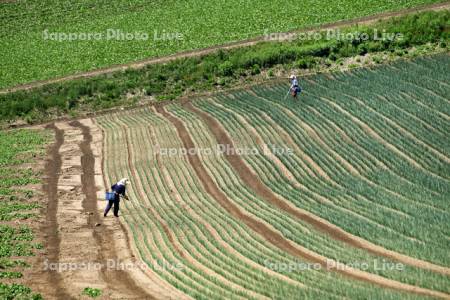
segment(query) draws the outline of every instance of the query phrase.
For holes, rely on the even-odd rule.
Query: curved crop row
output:
[[[295,228],[300,219],[293,220],[287,217],[284,222],[276,219],[273,211],[266,214],[268,219],[283,233],[287,231],[287,237],[315,251],[336,258],[343,262],[350,263],[356,261],[367,263],[372,266],[379,265],[379,261],[386,261],[383,259],[372,256],[368,256],[364,251],[358,250],[354,250],[350,247],[335,242],[326,235],[321,234],[309,226],[308,230],[308,234],[295,234],[300,230]],[[331,200],[321,198],[315,193],[308,190],[299,190],[297,186],[289,182],[284,177],[281,171],[276,169],[277,165],[270,168],[268,164],[261,164],[264,155],[257,155],[255,156],[245,156],[245,158],[252,167],[256,174],[276,192],[280,194],[296,201],[301,201],[299,206],[303,208],[306,203],[311,202],[311,197],[315,198],[323,206],[328,206],[331,214],[336,208],[343,205],[342,199],[334,205],[330,206]],[[437,275],[431,272],[413,268],[405,267],[405,269],[397,273],[390,270],[384,272],[370,267],[372,272],[378,273],[390,278],[425,286],[447,290],[448,281],[446,276]],[[234,118],[233,115],[225,114],[217,105],[211,106],[202,103],[201,106],[210,113],[215,115],[217,119],[223,123],[236,136],[234,140],[239,141],[237,147],[244,149],[256,146],[250,142],[246,144],[243,137],[236,133],[246,131],[247,136],[246,141],[252,140],[250,135],[255,136],[255,133],[241,125],[239,120]],[[241,116],[247,116],[254,122],[258,117],[247,112]],[[298,183],[302,182],[309,187],[309,182],[305,182],[306,179],[299,176]],[[254,213],[258,215],[266,208],[258,208]],[[230,190],[230,186],[222,186],[223,191]],[[263,128],[263,124],[258,124],[257,129]],[[192,129],[197,133],[202,131],[200,130]],[[227,101],[221,101],[225,106]],[[283,155],[279,157],[283,161]],[[293,168],[291,172],[296,173]],[[281,149],[282,144],[278,144]],[[286,163],[286,168],[290,165]],[[348,208],[352,208],[351,203]],[[269,159],[265,160],[270,163]]]
[[[153,161],[152,147],[146,142],[151,140],[147,126],[155,129],[155,138],[163,147],[162,141],[173,142],[172,147],[177,147],[177,137],[152,112],[146,111],[141,115],[137,114],[120,115],[120,119],[104,117],[99,123],[106,128],[108,140],[108,156],[113,157],[124,151],[119,151],[125,140],[124,123],[129,129],[129,140],[132,144],[131,149],[133,156],[132,167],[136,168],[140,183],[137,185],[145,189],[145,206],[152,206],[166,222],[176,228],[174,233],[185,251],[195,252],[199,261],[209,268],[213,269],[232,280],[237,281],[237,275],[241,272],[247,276],[241,276],[240,283],[248,288],[275,298],[290,295],[318,296],[330,298],[339,295],[366,295],[369,289],[336,277],[336,284],[330,287],[325,281],[330,277],[322,272],[294,272],[283,275],[314,288],[299,288],[264,272],[258,272],[244,264],[233,255],[217,246],[216,250],[205,251],[207,240],[214,244],[218,240],[211,236],[202,240],[200,232],[207,236],[208,229],[192,230],[192,234],[186,235],[189,222],[185,220],[177,220],[174,214],[178,212],[178,218],[187,217],[184,206],[172,206],[167,210],[167,203],[172,203],[170,193],[165,200],[157,204],[158,194],[164,192],[155,192],[168,184],[158,169],[158,162]],[[177,193],[184,196],[186,205],[195,205],[191,208],[198,213],[207,223],[214,227],[224,240],[243,256],[264,268],[264,260],[283,262],[289,263],[289,257],[260,239],[247,234],[240,223],[227,216],[226,212],[214,206],[202,189],[197,179],[193,183],[192,170],[179,158],[173,159],[165,158],[164,165],[168,170],[175,165],[170,174],[173,181],[179,189]],[[167,259],[172,262],[178,255],[161,227],[151,214],[147,216],[147,209],[142,208],[143,200],[134,187],[130,191],[133,200],[129,203],[124,201],[123,215],[135,233],[134,238],[144,260],[151,265],[151,258]],[[215,297],[211,289],[201,288],[189,279],[196,278],[196,273],[185,271],[187,275],[183,276],[174,271],[166,270],[154,270],[164,279],[187,294],[197,298],[207,295]],[[120,165],[116,167],[116,160],[104,159],[112,165],[105,170],[111,179],[127,174],[131,175],[130,166]],[[232,267],[227,275],[226,268],[222,269],[216,266],[225,267],[224,260],[228,263],[229,258],[235,261],[235,266],[241,266],[241,271],[231,276]],[[145,169],[151,169],[155,179],[144,176]],[[393,293],[381,290],[377,291],[387,297]],[[178,260],[189,266],[189,264],[180,256]],[[196,187],[193,191],[183,191],[181,187],[185,189]],[[206,261],[199,254],[205,255],[209,255]],[[199,226],[197,221],[189,226]],[[248,278],[260,278],[254,282]],[[219,250],[225,255],[219,255]],[[137,143],[141,144],[138,150]],[[110,148],[116,148],[115,152]],[[217,266],[211,263],[215,261]]]

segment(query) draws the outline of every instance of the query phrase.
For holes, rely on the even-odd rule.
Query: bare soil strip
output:
[[[232,215],[243,222],[255,232],[259,234],[275,246],[292,255],[306,260],[311,262],[318,263],[326,268],[348,276],[355,279],[364,281],[384,287],[407,292],[447,299],[450,299],[450,295],[440,292],[409,285],[345,266],[340,263],[331,260],[296,244],[284,238],[279,232],[269,225],[245,213],[231,201],[227,197],[217,186],[212,178],[209,176],[198,155],[188,155],[188,160],[197,175],[201,180],[203,186],[208,194],[210,194],[218,203]],[[158,107],[157,110],[174,125],[183,144],[186,149],[193,149],[195,146],[187,130],[182,121],[166,111],[164,107]],[[259,195],[267,193],[267,187],[258,185],[261,183],[255,183],[252,173],[245,164],[239,163],[237,171],[240,176],[246,177],[250,187],[256,188],[255,191]],[[217,121],[205,113],[198,110],[190,104],[187,104],[190,110],[207,118],[211,118],[212,122],[206,121],[213,132],[222,138],[217,141],[223,141],[223,144],[233,146],[225,132],[217,130]],[[250,181],[245,174],[250,175]]]
[[[109,226],[95,226],[101,222],[97,213],[97,188],[96,184],[101,178],[101,165],[95,163],[100,156],[101,149],[91,148],[93,138],[90,132],[90,127],[84,125],[86,120],[71,123],[59,122],[47,127],[55,129],[56,135],[56,142],[50,151],[50,158],[47,163],[46,168],[47,181],[44,187],[49,199],[47,221],[48,225],[45,229],[47,240],[48,258],[50,263],[58,263],[60,267],[65,267],[59,272],[49,272],[47,282],[43,282],[41,287],[35,290],[41,292],[46,297],[61,299],[84,299],[81,293],[85,287],[99,288],[104,292],[99,299],[110,299],[114,298],[129,299],[154,299],[143,291],[127,273],[119,268],[108,268],[106,263],[108,259],[118,262],[126,262],[118,247],[117,240],[117,230],[113,233]],[[98,146],[98,134],[96,140]]]
[[[136,283],[149,294],[158,299],[180,299],[186,300],[191,298],[170,284],[162,278],[151,268],[142,269],[140,268],[134,268],[129,270],[129,274]],[[133,241],[128,237],[133,236],[128,224],[123,222],[121,217],[117,222],[113,222],[107,225],[113,227],[120,227],[115,230],[125,233],[126,242],[121,239],[117,239],[116,241],[121,249],[120,255],[128,259],[131,255],[131,261],[135,262],[142,256],[137,244],[144,240],[143,233],[139,231],[138,241]],[[106,135],[105,130],[101,127],[102,135],[102,169],[103,185],[108,187],[111,183],[107,179],[106,175],[103,169],[105,166],[104,159],[108,157],[113,160],[108,154],[104,154],[109,150],[105,148]],[[144,196],[141,179],[140,177],[135,177],[133,181],[133,188],[137,187],[132,191],[137,193],[142,200]],[[133,149],[131,144],[127,142],[128,147],[124,149],[127,154],[127,164],[134,163],[134,157],[130,153]],[[149,212],[152,214],[149,216],[158,222],[158,216],[152,207],[148,205]],[[119,128],[113,129],[121,132],[121,138],[125,139],[126,132],[122,131],[122,127],[118,124]],[[153,249],[159,249],[153,244],[149,239],[149,246]],[[143,251],[147,253],[149,258],[153,256],[148,253],[149,249],[145,246]],[[162,234],[158,230],[157,235],[162,238]],[[163,251],[170,252],[165,246]],[[151,299],[152,297],[148,296],[144,299]],[[136,171],[131,166],[130,170]],[[138,263],[145,264],[142,260]],[[114,171],[111,173],[117,175]]]
[[[446,267],[441,266],[405,255],[389,250],[346,232],[335,225],[300,208],[296,207],[280,198],[264,185],[239,156],[235,155],[225,155],[229,163],[248,187],[254,190],[257,195],[279,208],[308,223],[317,229],[328,234],[334,238],[357,248],[363,249],[376,255],[382,256],[416,267],[426,269],[446,275],[450,275],[450,269]],[[234,145],[231,139],[218,122],[210,115],[194,107],[190,102],[184,105],[191,111],[202,117],[202,118],[215,137],[219,144],[228,145],[230,149],[234,149]],[[166,113],[166,117],[179,127],[181,132],[180,136],[183,140],[191,138],[183,132],[184,125],[178,120]],[[189,160],[194,160],[197,156],[189,156]],[[187,148],[195,146],[188,143]]]
[[[207,222],[190,207],[189,204],[184,201],[168,171],[164,166],[160,153],[156,150],[155,157],[157,164],[161,169],[167,186],[178,204],[183,207],[190,216],[194,218],[196,222],[203,225],[212,236],[214,231],[211,225]],[[186,252],[183,257],[188,260],[209,275],[217,278],[228,286],[248,294],[252,297],[258,299],[266,298],[267,297],[247,289],[228,280],[216,272],[207,268],[196,260],[193,256]],[[154,132],[150,127],[146,127],[151,141],[151,146],[158,150],[159,147]],[[195,251],[197,256],[203,256],[193,247],[193,251]],[[209,244],[207,237],[203,235],[205,242]],[[181,244],[177,240],[178,248],[182,248]],[[228,244],[223,248],[231,248]],[[188,181],[183,184],[189,185]],[[203,248],[203,245],[199,246]]]
[[[96,244],[93,235],[93,228],[88,226],[88,221],[91,216],[83,207],[83,203],[85,196],[82,185],[82,166],[81,162],[82,152],[79,144],[83,142],[83,135],[80,129],[63,122],[59,122],[55,124],[59,129],[64,130],[64,142],[59,151],[62,159],[62,164],[58,186],[58,200],[57,219],[58,229],[61,239],[59,247],[59,263],[63,266],[67,266],[69,263],[74,265],[70,268],[64,268],[60,273],[68,293],[75,298],[79,298],[84,288],[89,287],[103,289],[103,299],[108,296],[109,290],[105,290],[107,286],[101,275],[100,269],[93,268],[94,264],[101,264],[102,262],[98,260],[98,253],[99,249]],[[82,265],[91,266],[88,268],[81,268]]]
[[[81,177],[82,185],[82,190],[85,196],[83,200],[83,207],[86,212],[91,213],[87,225],[92,228],[96,228],[95,225],[100,223],[97,206],[97,189],[95,183],[95,173],[94,169],[95,163],[95,159],[91,148],[92,136],[89,128],[78,121],[73,121],[71,125],[81,129],[83,136],[83,142],[79,143],[82,152],[81,163],[83,172]],[[120,294],[125,295],[129,298],[140,298],[155,299],[144,292],[130,277],[128,273],[123,270],[115,269],[108,269],[102,268],[102,275],[110,290],[120,291]],[[118,259],[116,251],[115,242],[113,239],[113,232],[106,225],[98,229],[94,230],[93,234],[96,243],[99,247],[98,260],[104,262],[109,259]]]
[[[58,231],[57,217],[58,199],[58,182],[62,164],[62,160],[59,151],[64,141],[64,131],[57,128],[54,123],[45,127],[54,130],[55,134],[55,142],[49,150],[45,168],[45,182],[43,186],[43,191],[47,194],[48,200],[46,220],[45,224],[42,228],[45,237],[45,247],[47,250],[47,254],[46,258],[51,262],[57,263],[59,260],[59,253],[60,237]],[[47,286],[39,286],[36,290],[44,295],[60,299],[72,299],[62,285],[63,281],[59,273],[55,271],[49,271],[42,274],[47,280]],[[42,269],[43,265],[37,266]]]
[[[229,280],[215,271],[205,266],[194,257],[204,257],[196,248],[191,246],[192,255],[189,250],[185,252],[185,258],[192,264],[204,272],[209,276],[213,277],[223,283],[227,286],[233,289],[247,294],[247,296],[250,296],[256,299],[269,299],[269,298],[244,287]],[[171,191],[173,191],[173,195],[178,203],[185,207],[188,213],[195,218],[197,223],[206,223],[190,209],[188,205],[185,204],[174,183],[169,173],[166,168],[163,168],[162,171],[165,181]],[[204,247],[203,242],[209,244],[205,235],[202,234],[202,238],[206,240],[201,243],[199,238],[196,243],[199,243],[198,247],[202,247],[205,251],[209,251]],[[177,240],[180,248],[182,247],[181,243]]]
[[[277,278],[285,281],[298,287],[305,288],[305,285],[290,278],[282,274],[275,272],[269,268],[263,267],[262,265],[258,264],[244,256],[233,248],[227,242],[222,239],[221,235],[217,232],[215,228],[197,213],[197,210],[192,208],[189,203],[186,203],[178,192],[173,181],[170,177],[166,169],[165,170],[166,180],[167,180],[171,190],[172,190],[181,206],[185,208],[188,213],[199,223],[203,225],[209,233],[224,249],[232,255],[235,256],[252,267]],[[159,145],[156,141],[156,137],[154,136],[154,132],[149,129],[147,130],[151,133],[152,146],[159,149]],[[162,168],[162,164],[160,156],[158,152],[156,152],[156,157],[158,165]],[[181,179],[183,186],[189,186],[190,184],[184,176]],[[199,201],[196,197],[193,201]],[[159,113],[155,111],[156,114],[160,115]],[[200,201],[198,205],[202,205]]]
[[[94,77],[99,75],[111,73],[128,69],[139,69],[152,64],[166,63],[177,59],[200,56],[206,55],[218,50],[227,50],[237,48],[251,46],[265,40],[264,35],[256,38],[215,46],[207,48],[183,52],[176,54],[163,57],[152,58],[130,63],[113,66],[56,78],[17,85],[13,87],[0,90],[0,94],[30,89],[53,83],[55,83],[77,79]],[[370,24],[379,20],[383,20],[399,16],[426,11],[449,9],[450,5],[449,1],[437,3],[410,8],[392,12],[387,12],[359,18],[335,22],[323,25],[309,27],[288,33],[299,33],[313,31],[317,30],[336,29],[346,26],[357,24]]]

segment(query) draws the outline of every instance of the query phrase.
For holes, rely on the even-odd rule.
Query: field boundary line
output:
[[[180,58],[199,57],[204,56],[218,50],[228,50],[238,48],[251,46],[265,40],[265,36],[258,36],[258,37],[241,41],[237,41],[209,47],[201,49],[197,49],[160,57],[151,58],[128,63],[115,65],[111,66],[60,77],[44,80],[35,81],[18,85],[0,90],[0,94],[5,94],[22,90],[26,90],[43,86],[49,84],[84,78],[89,78],[118,71],[123,71],[127,69],[139,69],[149,65],[169,62]],[[308,26],[302,29],[284,32],[287,35],[291,33],[301,33],[319,30],[336,29],[346,26],[361,24],[368,25],[380,20],[384,20],[395,17],[428,11],[444,10],[450,8],[450,1],[441,2],[393,11],[380,13],[363,17],[346,20],[342,20],[321,25],[312,26]]]

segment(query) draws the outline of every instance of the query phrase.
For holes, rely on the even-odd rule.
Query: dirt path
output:
[[[147,59],[140,61],[108,67],[61,77],[18,85],[13,87],[0,90],[0,94],[30,89],[53,83],[62,82],[77,79],[94,77],[99,75],[111,73],[128,69],[139,69],[149,65],[169,62],[177,59],[184,58],[202,56],[209,54],[220,49],[226,50],[243,47],[251,46],[265,40],[265,36],[261,36],[252,39],[224,44],[207,48],[183,52],[167,56]],[[369,16],[354,19],[335,22],[319,26],[312,26],[300,30],[288,32],[289,33],[299,33],[313,31],[317,30],[336,29],[346,26],[360,24],[369,24],[377,21],[419,12],[437,10],[442,10],[450,8],[450,4],[448,0],[447,2],[425,5],[416,7],[392,12],[387,12]]]
[[[97,191],[94,168],[95,164],[95,159],[91,148],[92,136],[89,128],[78,121],[69,123],[73,126],[81,129],[83,136],[83,142],[80,143],[80,148],[82,152],[81,162],[82,170],[81,183],[82,181],[82,189],[85,196],[83,200],[83,207],[85,212],[89,214],[88,221],[88,227],[95,228],[96,224],[100,224],[101,220],[98,214],[97,203]],[[129,298],[144,299],[155,299],[144,292],[130,277],[128,273],[122,270],[110,270],[102,269],[102,276],[106,283],[109,290],[120,291],[120,294],[125,295]],[[101,226],[101,229],[95,230],[93,234],[95,239],[96,245],[100,247],[98,254],[98,260],[102,262],[112,259],[117,259],[118,255],[116,251],[115,243],[112,230],[106,226]]]
[[[45,233],[47,254],[39,260],[45,259],[54,266],[51,270],[43,271],[45,265],[40,265],[39,270],[34,273],[37,277],[38,286],[34,290],[41,293],[47,299],[84,299],[82,292],[84,288],[89,287],[102,289],[102,296],[98,299],[155,299],[143,290],[129,274],[119,268],[108,267],[107,261],[112,260],[122,263],[127,263],[132,259],[124,255],[124,251],[119,252],[120,240],[126,244],[127,238],[125,234],[120,235],[120,227],[113,232],[112,226],[98,225],[102,223],[99,217],[97,209],[97,193],[99,178],[101,174],[100,156],[93,153],[101,153],[101,149],[91,148],[93,140],[89,127],[84,125],[82,120],[69,123],[59,122],[46,127],[55,131],[55,137],[56,141],[49,151],[49,156],[45,169],[46,181],[42,188],[48,198],[47,219],[41,230]],[[56,266],[63,269],[55,270]]]
[[[59,129],[53,124],[46,126],[47,129],[55,130],[55,142],[48,152],[44,173],[46,178],[43,186],[43,190],[46,194],[48,198],[46,221],[41,228],[45,238],[45,248],[47,251],[46,259],[51,262],[58,262],[59,258],[60,237],[58,231],[57,219],[58,197],[58,182],[62,164],[62,160],[59,151],[64,141],[64,131]],[[43,295],[47,295],[52,298],[65,299],[72,299],[63,287],[61,275],[55,271],[43,271],[43,260],[39,259],[38,272],[35,276],[44,281],[33,289]]]
[[[430,270],[441,274],[450,275],[450,269],[446,267],[441,266],[418,259],[389,250],[346,232],[333,224],[304,210],[294,206],[280,198],[264,185],[254,173],[246,164],[239,155],[225,155],[226,159],[237,173],[243,182],[259,196],[280,209],[308,223],[323,232],[338,240],[357,248],[363,249],[373,254],[389,258],[416,267]],[[218,121],[208,114],[196,108],[190,103],[185,103],[186,108],[200,116],[208,126],[215,137],[218,144],[229,145],[230,149],[234,149],[234,144],[231,139]]]
[[[310,262],[321,264],[326,269],[340,273],[355,279],[379,285],[383,287],[413,293],[446,299],[450,299],[450,295],[440,292],[426,289],[388,279],[377,275],[354,269],[331,260],[294,243],[286,239],[276,230],[271,226],[245,213],[226,196],[217,186],[206,170],[198,155],[188,155],[187,157],[190,164],[201,181],[205,191],[209,194],[225,209],[233,216],[243,222],[250,228],[275,246],[292,255],[306,260]],[[181,140],[186,149],[196,148],[183,122],[171,114],[166,111],[164,107],[160,106],[156,110],[174,125]],[[240,164],[239,168],[237,171],[240,176],[245,174],[252,178],[252,173],[244,164]],[[186,104],[192,111],[199,114],[203,113],[193,108],[191,104]],[[264,193],[263,190],[268,188],[263,186],[256,190],[257,194]],[[210,127],[216,127],[217,124],[207,122]],[[223,144],[234,145],[221,139]],[[249,187],[253,187],[249,182]]]

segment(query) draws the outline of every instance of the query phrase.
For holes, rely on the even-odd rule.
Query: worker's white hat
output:
[[[123,178],[117,183],[120,185],[125,185],[129,183],[129,182],[128,178]]]
[[[295,79],[296,77],[296,75],[292,74],[290,77],[290,79]]]

